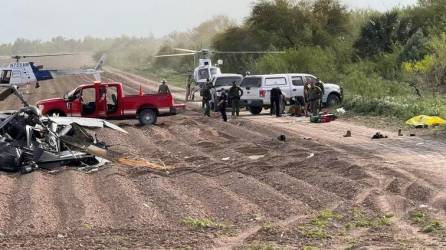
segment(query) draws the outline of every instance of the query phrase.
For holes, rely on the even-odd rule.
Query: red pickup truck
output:
[[[53,115],[94,118],[117,120],[128,119],[138,119],[142,125],[148,125],[155,124],[158,116],[164,116],[175,115],[185,111],[185,104],[175,104],[172,94],[145,94],[141,92],[139,95],[124,95],[123,91],[123,87],[121,83],[104,83],[96,82],[93,84],[82,85],[64,95],[64,97],[44,100],[37,102],[37,106],[41,111],[43,115]]]

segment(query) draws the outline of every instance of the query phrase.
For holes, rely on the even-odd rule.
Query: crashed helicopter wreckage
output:
[[[39,111],[36,107],[28,106],[17,111],[0,113],[0,170],[11,172],[29,173],[39,168],[43,169],[52,170],[65,166],[74,166],[83,167],[87,169],[95,169],[111,161],[125,165],[130,161],[131,167],[145,167],[157,170],[168,170],[164,167],[144,160],[129,160],[124,154],[107,149],[106,144],[99,141],[87,132],[84,128],[100,128],[107,127],[123,133],[128,133],[116,125],[103,120],[84,118],[46,117],[41,116]]]

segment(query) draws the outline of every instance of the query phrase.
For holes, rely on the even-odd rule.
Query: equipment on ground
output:
[[[194,65],[198,65],[193,71],[193,72],[188,78],[187,82],[186,101],[194,100],[195,93],[199,91],[208,80],[211,81],[216,76],[222,74],[220,67],[223,63],[223,60],[218,60],[217,64],[213,66],[211,58],[212,54],[282,54],[286,52],[280,51],[219,51],[207,49],[195,50],[186,49],[178,48],[174,49],[184,53],[156,55],[156,58],[172,57],[189,56],[193,56],[194,60]]]
[[[415,127],[423,127],[434,126],[438,126],[446,124],[446,120],[443,119],[443,118],[436,116],[431,116],[422,115],[411,118],[407,121],[406,122],[407,125]]]

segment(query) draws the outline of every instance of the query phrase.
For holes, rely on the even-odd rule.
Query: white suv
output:
[[[243,90],[244,94],[241,98],[241,105],[248,108],[252,114],[260,114],[263,108],[271,109],[270,96],[271,89],[279,87],[284,95],[288,100],[294,97],[303,98],[304,94],[304,85],[308,82],[315,81],[318,79],[314,76],[309,74],[275,74],[273,75],[254,75],[245,77],[240,86]],[[324,95],[322,100],[325,106],[332,106],[341,102],[343,97],[343,92],[341,86],[334,84],[324,83]],[[280,109],[283,112],[287,103],[284,99]]]

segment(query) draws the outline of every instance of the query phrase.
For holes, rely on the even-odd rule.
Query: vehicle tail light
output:
[[[260,91],[259,89],[259,96],[263,98],[264,97],[266,96],[266,90],[261,89]]]

